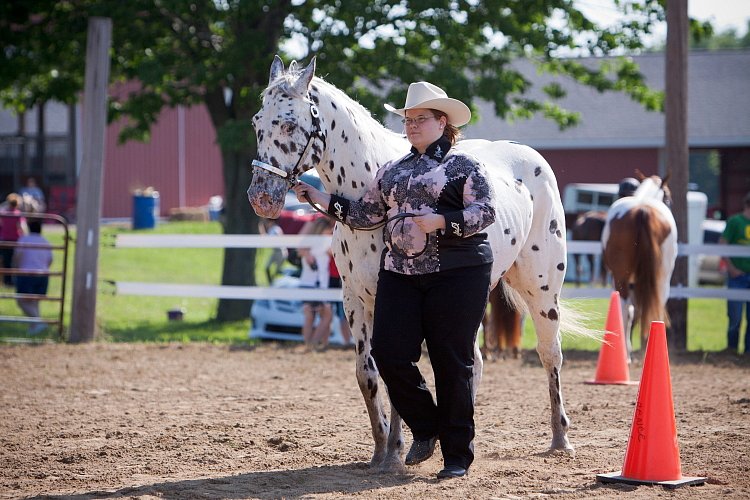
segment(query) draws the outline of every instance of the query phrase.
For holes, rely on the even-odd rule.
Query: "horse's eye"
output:
[[[287,135],[291,135],[294,131],[298,125],[294,122],[288,121],[281,124],[281,131]]]

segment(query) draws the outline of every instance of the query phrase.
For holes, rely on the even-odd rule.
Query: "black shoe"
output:
[[[468,470],[460,466],[454,465],[446,465],[443,470],[437,473],[437,478],[440,479],[458,478],[467,475]]]
[[[414,440],[412,445],[405,459],[405,465],[415,465],[428,459],[433,455],[437,438],[437,436],[426,440]]]

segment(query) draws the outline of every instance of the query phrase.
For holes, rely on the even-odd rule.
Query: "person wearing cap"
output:
[[[724,231],[718,243],[727,244],[750,245],[750,191],[743,198],[743,211],[728,218]],[[733,257],[724,259],[727,270],[727,289],[750,289],[750,257]],[[739,336],[743,313],[743,302],[727,300],[728,328],[727,335],[729,351],[737,353],[739,345]],[[750,353],[750,302],[745,302],[745,315],[747,323],[745,333],[745,354]]]
[[[442,89],[428,82],[415,82],[409,86],[404,108],[385,105],[386,109],[403,117],[406,136],[412,146],[407,155],[384,164],[360,200],[349,200],[334,194],[327,194],[301,182],[294,189],[300,202],[307,196],[338,220],[356,227],[372,226],[400,214],[409,213],[416,215],[388,223],[384,229],[385,249],[381,261],[375,302],[372,353],[393,405],[411,430],[414,440],[406,457],[406,465],[414,465],[430,458],[439,439],[444,462],[438,478],[464,477],[473,461],[474,418],[473,386],[474,344],[488,299],[493,256],[485,229],[495,221],[495,194],[484,166],[477,158],[453,148],[460,135],[459,127],[469,122],[472,113],[465,104],[448,96]],[[431,393],[417,365],[425,341],[435,377],[435,399]]]
[[[635,192],[639,187],[640,183],[636,178],[628,177],[623,179],[619,182],[618,189],[618,198],[629,196],[633,196]]]

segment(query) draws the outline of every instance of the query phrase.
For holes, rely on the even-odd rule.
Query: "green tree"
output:
[[[711,33],[711,35],[697,40],[691,40],[691,48],[694,49],[720,50],[725,49],[745,49],[750,48],[750,21],[748,21],[744,35],[740,37],[736,29],[732,28],[727,29],[718,33]]]
[[[73,103],[82,89],[87,19],[91,16],[109,17],[113,20],[112,81],[137,81],[139,87],[124,99],[110,101],[110,118],[127,117],[128,125],[120,139],[147,139],[150,127],[165,106],[205,104],[216,129],[222,153],[227,215],[223,231],[230,234],[257,233],[257,218],[246,203],[245,190],[250,181],[249,161],[257,151],[250,119],[260,106],[259,94],[266,85],[270,63],[276,52],[287,58],[292,46],[301,46],[305,56],[317,55],[319,72],[380,116],[383,100],[396,103],[404,99],[407,82],[422,79],[438,82],[451,94],[468,102],[478,97],[492,101],[497,115],[511,119],[540,113],[564,127],[576,125],[579,115],[554,103],[564,93],[560,85],[545,86],[545,100],[529,99],[532,84],[511,66],[515,58],[528,57],[542,70],[568,76],[602,91],[623,91],[650,109],[661,110],[663,96],[646,88],[637,67],[628,58],[604,58],[599,68],[565,56],[628,54],[643,49],[642,38],[664,19],[664,0],[614,0],[624,14],[620,24],[602,29],[575,8],[573,0],[275,0],[12,0],[0,3],[0,44],[3,48],[0,75],[0,101],[20,111],[47,99]],[[254,285],[254,249],[226,249],[222,282],[227,285]],[[221,300],[216,319],[227,320],[247,317],[247,302]]]

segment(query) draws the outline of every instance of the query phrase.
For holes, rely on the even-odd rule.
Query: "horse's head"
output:
[[[286,71],[282,61],[277,55],[271,65],[269,84],[263,93],[261,109],[252,119],[257,138],[257,159],[253,161],[254,175],[247,193],[249,201],[258,216],[276,219],[282,210],[287,191],[301,173],[312,168],[320,162],[325,143],[325,132],[322,126],[318,108],[309,92],[315,69],[315,57],[301,72],[293,61]]]
[[[640,185],[634,194],[634,196],[639,196],[644,199],[655,198],[664,203],[671,208],[672,200],[671,195],[671,191],[668,185],[669,178],[671,177],[671,173],[667,173],[665,177],[661,179],[658,175],[646,176],[639,170],[637,168],[635,172],[637,178],[641,183]]]

